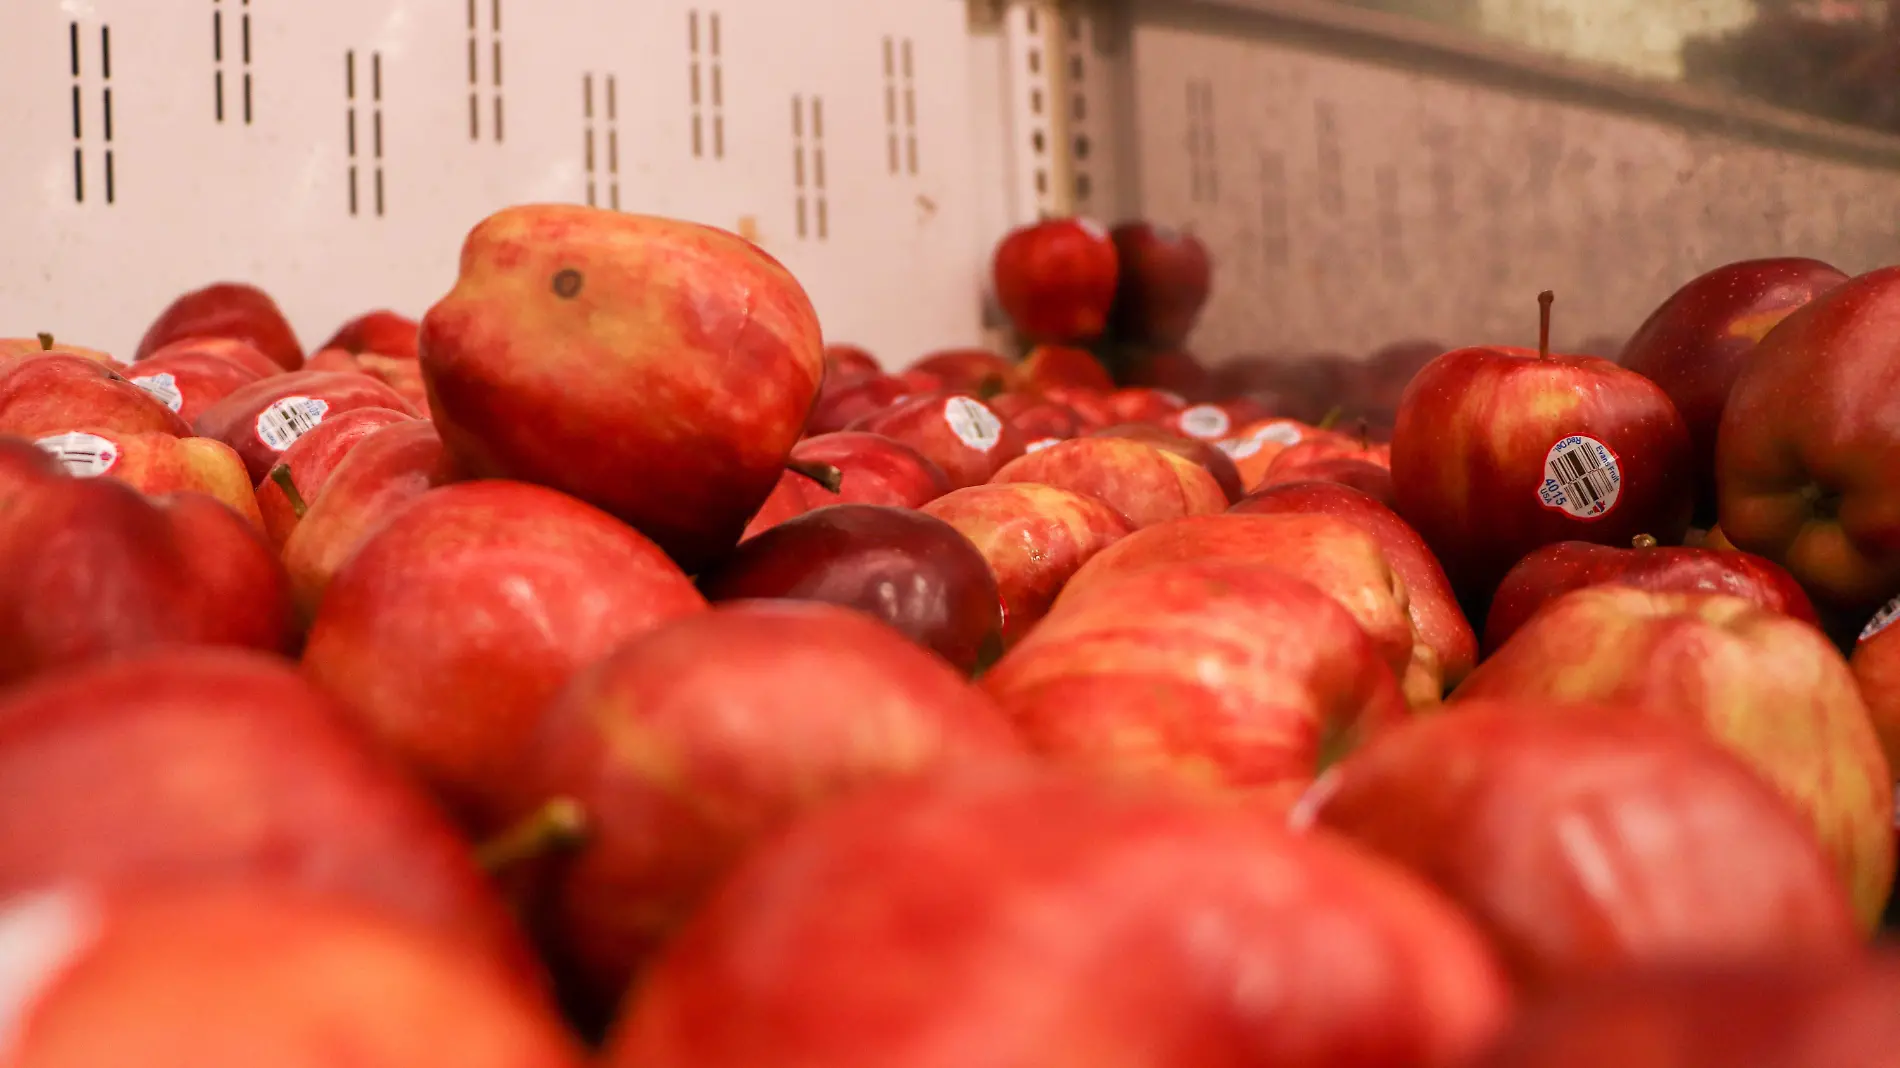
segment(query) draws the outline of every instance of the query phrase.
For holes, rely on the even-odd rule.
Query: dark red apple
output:
[[[882,368],[874,355],[862,347],[848,344],[828,344],[825,348],[825,384],[842,384],[882,373]]]
[[[1120,266],[1111,322],[1117,338],[1142,345],[1167,348],[1179,347],[1191,333],[1210,294],[1212,283],[1212,261],[1205,244],[1190,232],[1179,231],[1145,222],[1130,222],[1118,226],[1111,232]]]
[[[1157,388],[1198,402],[1216,399],[1215,375],[1191,353],[1181,349],[1168,350],[1139,354],[1129,359],[1124,370],[1122,384],[1128,386]]]
[[[354,354],[371,353],[387,357],[414,359],[418,358],[419,324],[413,319],[386,309],[366,313],[344,324],[331,339],[315,350],[339,349]]]
[[[1041,390],[1042,395],[1047,399],[1066,406],[1076,414],[1084,432],[1125,421],[1117,416],[1109,400],[1112,395],[1093,390],[1052,386]]]
[[[1025,443],[1025,451],[1031,451],[1077,436],[1081,429],[1082,421],[1072,408],[1037,394],[1006,392],[991,398],[986,402],[991,409],[1014,427]]]
[[[936,464],[947,475],[952,489],[985,483],[998,469],[1023,454],[1026,444],[1016,430],[985,404],[968,392],[943,392],[910,398],[858,420],[848,429],[881,434],[906,444]]]
[[[882,411],[908,397],[913,391],[909,385],[896,377],[875,373],[858,378],[843,380],[834,387],[828,380],[813,406],[805,426],[806,435],[818,435],[842,430],[861,419]]]
[[[1141,387],[1131,387],[1118,390],[1107,396],[1107,406],[1115,423],[1149,422],[1163,423],[1187,407],[1187,403],[1180,395],[1163,390]]]
[[[1246,494],[1237,467],[1225,451],[1208,441],[1187,437],[1150,423],[1126,423],[1094,431],[1091,436],[1125,438],[1139,441],[1167,451],[1202,466],[1211,474],[1232,503]]]
[[[243,386],[211,405],[199,417],[194,427],[196,434],[221,440],[239,453],[255,481],[262,481],[281,460],[286,449],[327,419],[359,408],[385,408],[413,416],[418,414],[396,391],[375,378],[352,372],[301,371],[278,375]]]
[[[918,379],[915,384],[931,391],[947,389],[982,393],[1001,390],[1014,378],[1017,369],[1008,359],[986,348],[958,348],[936,351],[921,358],[907,370],[929,377]]]
[[[1031,340],[1070,344],[1085,343],[1100,337],[1107,327],[1118,284],[1117,251],[1109,233],[1094,220],[1075,218],[1046,220],[1017,229],[1005,237],[995,252],[993,278],[999,303],[1022,335]]]
[[[841,487],[835,494],[807,478],[811,508],[836,503],[856,503],[915,508],[950,491],[950,481],[939,466],[911,446],[886,435],[853,431],[842,431],[805,438],[792,448],[791,459],[798,464],[835,468],[841,475]]]
[[[1392,477],[1389,468],[1363,460],[1341,457],[1330,457],[1294,465],[1272,465],[1255,488],[1256,493],[1276,486],[1311,481],[1332,482],[1351,487],[1370,496],[1389,509],[1395,505]]]
[[[265,292],[252,285],[237,283],[217,283],[181,296],[168,306],[148,329],[137,348],[135,360],[141,360],[163,346],[183,338],[220,337],[248,342],[286,371],[300,368],[305,354],[292,328],[274,300]]]
[[[856,608],[879,618],[967,673],[987,664],[1000,652],[1001,602],[998,586],[983,555],[949,523],[908,509],[860,504],[840,504],[814,510],[755,535],[700,579],[700,587],[713,602],[777,597],[818,601]]]
[[[1013,382],[1032,390],[1040,390],[1054,386],[1108,392],[1115,388],[1115,383],[1099,359],[1086,349],[1043,343],[1033,348],[1018,367],[1014,368]]]

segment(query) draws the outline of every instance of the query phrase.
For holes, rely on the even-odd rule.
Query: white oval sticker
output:
[[[1162,389],[1158,389],[1154,392],[1171,403],[1180,406],[1185,406],[1186,402],[1185,398],[1179,394],[1169,390]]]
[[[1216,446],[1234,460],[1246,459],[1258,453],[1266,442],[1275,442],[1288,447],[1299,443],[1304,437],[1297,424],[1287,421],[1275,421],[1257,429],[1250,434],[1217,442]]]
[[[183,397],[172,374],[163,372],[159,374],[132,378],[131,382],[161,402],[173,412],[181,410]]]
[[[943,411],[944,419],[957,438],[973,450],[986,453],[992,450],[1000,440],[1003,428],[1000,418],[984,404],[972,398],[958,396],[947,399]]]
[[[96,942],[101,928],[100,906],[91,894],[68,887],[27,893],[10,899],[0,909],[0,1055],[17,1044],[37,1003]]]
[[[118,444],[106,438],[85,432],[72,432],[37,439],[34,444],[59,460],[69,475],[76,478],[92,478],[107,474],[115,465],[120,456]]]
[[[1098,221],[1090,217],[1078,216],[1074,220],[1077,226],[1091,237],[1097,240],[1108,240],[1110,236],[1108,229]]]
[[[1182,432],[1201,440],[1213,440],[1225,436],[1232,428],[1231,419],[1227,412],[1215,405],[1205,404],[1185,409],[1176,420]]]
[[[1865,642],[1889,627],[1896,619],[1900,619],[1900,597],[1896,597],[1885,605],[1870,619],[1859,636],[1858,642]]]
[[[322,422],[329,408],[328,402],[319,398],[292,396],[278,400],[264,409],[256,419],[256,435],[263,444],[275,451],[282,451]]]
[[[1579,519],[1592,520],[1605,516],[1616,506],[1620,497],[1622,475],[1619,458],[1600,440],[1584,435],[1571,435],[1559,440],[1548,449],[1545,461],[1545,478],[1539,486],[1540,503],[1547,508],[1560,511]]]

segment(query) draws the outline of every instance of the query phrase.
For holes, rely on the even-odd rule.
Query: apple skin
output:
[[[385,356],[369,352],[353,354],[341,349],[326,349],[313,354],[305,365],[305,370],[348,371],[370,376],[388,386],[403,398],[409,407],[425,418],[430,415],[429,400],[419,361],[411,358]]]
[[[882,373],[881,365],[873,354],[859,346],[847,344],[827,344],[824,349],[825,383],[853,381]]]
[[[1208,469],[1169,450],[1142,441],[1117,437],[1089,437],[1060,442],[1015,460],[995,472],[992,483],[1028,482],[1055,486],[1095,498],[1110,506],[1139,528],[1186,516],[1216,514],[1230,505],[1225,492]]]
[[[221,440],[240,453],[253,480],[261,482],[282,459],[285,448],[295,443],[295,437],[283,442],[268,442],[258,428],[267,410],[300,397],[327,405],[315,424],[358,408],[387,408],[413,416],[417,414],[399,394],[375,378],[354,372],[328,371],[297,371],[274,376],[237,389],[205,410],[193,426],[197,435]]]
[[[248,341],[229,337],[206,336],[202,337],[185,337],[165,344],[140,357],[132,369],[133,373],[147,373],[152,361],[180,356],[187,354],[216,358],[251,371],[255,377],[262,378],[284,373],[285,369]]]
[[[199,341],[189,340],[167,346],[126,371],[131,383],[141,388],[179,416],[188,426],[194,424],[207,408],[231,393],[266,377],[245,364],[218,354],[197,349]],[[225,342],[249,349],[247,342]],[[266,359],[251,349],[258,360]],[[273,365],[273,374],[283,373]]]
[[[1303,442],[1317,438],[1330,441],[1341,437],[1334,433],[1297,420],[1275,417],[1243,425],[1236,433],[1215,444],[1234,461],[1244,487],[1249,493],[1260,487],[1273,462],[1281,452]]]
[[[1343,390],[1346,405],[1353,414],[1365,419],[1371,429],[1391,431],[1405,387],[1416,374],[1450,347],[1433,340],[1414,339],[1389,343],[1349,366]]]
[[[1891,473],[1900,471],[1900,392],[1895,386],[1891,323],[1900,310],[1900,268],[1890,267],[1863,274],[1820,295],[1767,332],[1734,381],[1718,434],[1716,463],[1720,526],[1732,544],[1785,565],[1821,607],[1865,616],[1900,590],[1900,495],[1894,492]]]
[[[185,438],[192,430],[177,414],[110,365],[94,359],[60,352],[47,352],[0,366],[0,434],[37,438],[87,427],[130,433],[156,432]]]
[[[1132,439],[1156,447],[1196,463],[1208,471],[1232,503],[1245,495],[1238,469],[1231,458],[1216,445],[1200,439],[1188,437],[1151,424],[1130,422],[1091,432],[1091,436]]]
[[[1900,767],[1900,628],[1891,625],[1896,616],[1892,603],[1865,625],[1853,647],[1849,662],[1891,767]]]
[[[416,417],[393,408],[356,408],[325,420],[281,452],[277,466],[285,468],[292,485],[297,489],[306,509],[318,499],[332,474],[348,453],[375,431],[397,423],[416,422]],[[302,517],[282,486],[269,474],[255,485],[255,493],[267,535],[279,551]]]
[[[582,1068],[584,1057],[541,995],[480,953],[359,903],[312,899],[264,881],[112,892],[76,885],[52,887],[0,904],[0,935],[11,945],[36,949],[12,963],[9,978],[24,1000],[12,1006],[8,1065],[23,1068],[134,1063],[153,1068],[271,1065],[277,1068],[317,1068],[336,1064],[341,1050],[355,1068]]]
[[[836,504],[811,511],[757,534],[700,578],[700,587],[713,602],[778,598],[822,602],[858,609],[884,622],[968,674],[992,659],[1000,644],[1002,598],[984,556],[956,528],[937,518],[906,508],[859,504]]]
[[[910,385],[893,376],[877,373],[839,382],[835,387],[827,382],[814,403],[804,431],[807,435],[818,435],[840,431],[862,419],[882,411],[911,396],[914,391]]]
[[[833,503],[873,504],[915,508],[950,491],[950,481],[941,468],[912,446],[880,434],[844,431],[802,439],[791,451],[793,461],[834,466],[843,474],[841,491],[834,495],[814,482],[808,481],[812,508]]]
[[[82,428],[73,433],[89,452],[97,452],[101,442],[109,443],[115,458],[103,471],[91,464],[69,469],[67,473],[78,478],[106,476],[123,482],[153,498],[181,492],[199,493],[216,499],[260,531],[263,523],[256,497],[240,456],[223,443],[202,437],[176,437],[161,432],[125,433],[95,428]],[[63,435],[41,441],[55,444]]]
[[[1659,593],[1622,586],[1595,586],[1573,591],[1550,603],[1478,667],[1450,699],[1454,704],[1486,698],[1517,700],[1529,708],[1551,701],[1590,701],[1648,710],[1702,727],[1779,789],[1809,820],[1852,896],[1856,914],[1869,929],[1877,923],[1894,875],[1894,778],[1850,668],[1825,637],[1815,628],[1736,597],[1711,594]]]
[[[1650,380],[1596,357],[1554,355],[1545,360],[1531,350],[1489,347],[1457,349],[1439,357],[1414,376],[1401,404],[1390,447],[1397,511],[1427,540],[1466,601],[1482,606],[1510,566],[1541,545],[1572,539],[1626,546],[1637,534],[1651,534],[1664,544],[1676,543],[1687,529],[1694,489],[1688,436],[1668,396]],[[1557,484],[1547,479],[1546,458],[1556,444],[1575,434],[1595,439],[1615,456],[1621,481],[1607,509],[1583,519],[1565,509],[1588,507],[1576,493],[1564,508],[1544,503]]]
[[[848,429],[885,435],[911,447],[937,465],[948,478],[952,490],[988,481],[1000,468],[1023,455],[1026,444],[1013,426],[968,391],[947,391],[912,397],[856,421]]]
[[[1088,350],[1060,345],[1042,344],[1034,347],[1021,364],[1013,369],[1012,381],[1033,390],[1041,390],[1052,386],[1090,390],[1105,393],[1114,390],[1115,384],[1106,367]]]
[[[1128,386],[1157,388],[1198,402],[1216,399],[1215,375],[1190,352],[1177,348],[1134,354],[1125,365],[1123,384]]]
[[[937,351],[924,356],[905,371],[918,373],[917,386],[926,391],[954,390],[978,392],[1001,389],[1015,377],[1017,369],[1011,361],[991,350],[982,348],[957,348]]]
[[[216,499],[193,492],[153,498],[114,478],[70,479],[51,457],[27,441],[0,438],[0,688],[32,676],[157,645],[228,645],[287,652],[294,642],[288,580],[260,531]]]
[[[1335,831],[1402,865],[1440,889],[1487,932],[1522,989],[1553,990],[1593,975],[1644,965],[1801,957],[1852,959],[1862,940],[1844,887],[1805,819],[1750,769],[1695,727],[1612,706],[1573,705],[1527,711],[1508,703],[1475,701],[1448,715],[1421,717],[1379,735],[1342,760],[1311,792],[1294,822]]]
[[[1096,498],[1052,486],[1030,483],[980,485],[954,491],[922,506],[921,511],[951,525],[973,543],[986,560],[999,589],[1003,610],[1002,636],[1005,648],[1015,645],[1042,619],[1065,583],[1089,558],[1135,529],[1120,513]]]
[[[1366,461],[1342,457],[1330,457],[1291,465],[1272,464],[1255,489],[1256,493],[1283,485],[1315,481],[1331,482],[1352,488],[1371,497],[1387,508],[1395,507],[1393,480],[1389,468]]]
[[[124,363],[119,358],[101,350],[67,344],[56,340],[49,335],[40,337],[20,338],[0,337],[0,369],[19,360],[49,352],[82,357],[120,370],[124,370]]]
[[[1370,496],[1344,485],[1324,482],[1304,482],[1272,487],[1248,497],[1229,511],[1238,514],[1297,513],[1327,515],[1353,523],[1372,537],[1408,592],[1408,612],[1418,637],[1434,650],[1445,688],[1455,687],[1470,673],[1478,659],[1478,641],[1440,564],[1419,535],[1392,510]]]
[[[1659,592],[1722,594],[1746,599],[1761,607],[1819,627],[1819,621],[1810,599],[1785,569],[1759,556],[1738,551],[1666,546],[1620,548],[1585,542],[1559,542],[1529,554],[1508,572],[1494,596],[1484,629],[1484,649],[1493,653],[1542,607],[1563,594],[1587,586],[1611,583]]]
[[[1074,777],[972,778],[884,786],[818,812],[752,854],[691,921],[630,1002],[602,1059],[603,1068],[907,1068],[1091,1064],[1133,1068],[1191,1065],[1456,1065],[1503,1023],[1510,999],[1497,965],[1471,924],[1411,877],[1339,841],[1292,834],[1248,813],[1165,792],[1128,791]],[[1298,995],[1251,997],[1248,976],[1299,976]],[[1352,937],[1317,938],[1307,923],[1319,915]],[[761,961],[798,961],[796,968],[759,967]],[[904,961],[901,982],[888,969]]]
[[[1105,394],[1098,391],[1055,386],[1049,386],[1040,391],[1045,399],[1061,404],[1073,411],[1080,421],[1079,428],[1082,432],[1088,432],[1125,421],[1117,415],[1110,401],[1113,394]]]
[[[519,767],[536,797],[573,799],[587,815],[588,840],[560,863],[545,888],[545,922],[564,972],[577,977],[586,1004],[608,1015],[642,965],[752,846],[820,804],[875,784],[940,770],[1023,763],[1026,754],[1000,709],[946,664],[890,628],[857,611],[817,602],[736,602],[673,622],[631,642],[580,673],[551,705]]]
[[[1115,423],[1164,423],[1189,406],[1186,400],[1179,395],[1168,391],[1144,387],[1129,387],[1114,391],[1106,396],[1106,405]]]
[[[514,764],[547,703],[576,671],[622,643],[671,619],[705,610],[705,601],[682,571],[648,539],[594,507],[542,486],[487,479],[445,486],[423,494],[368,538],[333,577],[311,626],[302,661],[306,674],[351,707],[356,721],[416,774],[467,824],[484,831],[516,809]]]
[[[1110,321],[1117,338],[1146,346],[1175,349],[1186,341],[1209,297],[1212,284],[1212,262],[1207,247],[1193,234],[1159,227],[1147,222],[1132,222],[1116,226],[1111,235],[1119,260],[1118,283]]]
[[[417,321],[390,310],[384,309],[365,313],[347,322],[326,342],[317,351],[340,349],[353,354],[371,353],[387,357],[415,360],[419,354],[419,325]]]
[[[1025,443],[1025,452],[1045,448],[1055,441],[1066,440],[1079,436],[1082,429],[1082,420],[1073,409],[1038,394],[1005,392],[988,399],[985,404],[1012,426]]]
[[[1117,252],[1109,233],[1093,220],[1072,218],[1041,221],[1014,230],[1001,241],[994,255],[992,273],[998,301],[1021,335],[1032,341],[1079,345],[1097,339],[1105,331],[1117,288],[1118,272]]]
[[[1250,561],[1202,559],[1117,575],[1066,591],[1046,617],[983,678],[981,683],[1011,717],[1032,747],[1052,762],[1092,773],[1231,793],[1268,812],[1284,812],[1335,752],[1406,716],[1405,700],[1380,651],[1335,597],[1288,572]]]
[[[0,786],[10,801],[0,821],[0,899],[65,880],[125,886],[270,878],[297,890],[370,903],[488,953],[528,978],[540,975],[527,944],[462,838],[421,791],[349,729],[346,712],[280,658],[236,649],[156,648],[46,676],[0,696]]]
[[[823,341],[811,300],[792,274],[760,247],[735,234],[688,222],[570,205],[544,204],[509,207],[476,224],[464,243],[456,287],[426,313],[421,326],[420,359],[435,421],[452,456],[474,477],[515,479],[545,485],[581,499],[632,525],[692,572],[731,549],[774,486],[810,414],[824,370]]]
[[[1688,282],[1660,305],[1624,344],[1615,362],[1656,382],[1667,393],[1682,417],[1690,437],[1698,495],[1697,518],[1712,523],[1716,514],[1715,459],[1717,434],[1729,393],[1759,341],[1779,322],[1821,294],[1849,280],[1847,275],[1826,263],[1807,258],[1789,257],[1740,261],[1713,269]]]
[[[303,364],[304,352],[292,328],[273,298],[253,285],[238,283],[216,283],[180,296],[167,307],[150,326],[137,347],[134,362],[141,360],[166,344],[185,338],[219,337],[248,342],[284,370],[296,370]]]

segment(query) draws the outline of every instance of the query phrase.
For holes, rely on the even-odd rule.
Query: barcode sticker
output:
[[[1205,404],[1185,409],[1178,418],[1177,423],[1182,432],[1197,439],[1210,441],[1224,437],[1232,428],[1231,419],[1226,411],[1215,405]]]
[[[1298,425],[1290,421],[1278,420],[1267,424],[1244,436],[1216,442],[1216,446],[1233,459],[1238,460],[1250,457],[1258,453],[1266,442],[1273,442],[1289,447],[1299,443],[1304,437]]]
[[[93,478],[106,474],[115,466],[120,454],[116,443],[98,435],[81,432],[72,432],[37,439],[34,444],[60,461],[69,476],[76,478]]]
[[[1593,520],[1605,516],[1617,505],[1620,495],[1622,476],[1619,457],[1602,442],[1586,435],[1571,435],[1559,440],[1546,452],[1545,477],[1539,488],[1540,500],[1544,507],[1564,512],[1579,519]]]
[[[1003,427],[1000,418],[990,409],[979,401],[968,397],[957,396],[947,399],[943,412],[944,419],[954,434],[967,446],[979,452],[988,453],[999,443]]]
[[[1858,642],[1865,642],[1887,628],[1900,618],[1900,597],[1896,597],[1885,605],[1870,619],[1859,636]]]
[[[1064,439],[1052,437],[1029,442],[1025,448],[1025,454],[1034,453],[1058,444]]]
[[[255,428],[258,439],[269,448],[280,452],[321,423],[329,408],[328,402],[321,399],[302,396],[292,396],[278,400],[264,409],[257,418]]]
[[[164,404],[172,411],[177,412],[182,408],[183,397],[174,376],[168,372],[132,378],[131,382]]]

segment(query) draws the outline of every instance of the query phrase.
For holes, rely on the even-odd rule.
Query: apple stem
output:
[[[991,375],[985,377],[978,385],[975,391],[977,398],[985,402],[1006,391],[1007,384],[1000,375]]]
[[[38,332],[36,337],[43,351],[49,351],[53,349],[55,341],[53,333],[47,332]]]
[[[588,824],[584,808],[571,797],[558,797],[548,801],[526,817],[475,847],[475,858],[478,865],[492,876],[526,861],[573,849],[587,841]]]
[[[835,466],[818,462],[793,459],[786,464],[788,470],[814,481],[831,493],[836,494],[841,492],[843,480],[843,472]]]
[[[1357,422],[1357,437],[1360,451],[1368,451],[1370,447],[1369,436],[1369,426],[1367,418],[1361,416]]]
[[[1554,292],[1547,290],[1539,294],[1538,299],[1540,310],[1539,345],[1539,359],[1545,361],[1550,360],[1550,338],[1552,307],[1554,300]]]
[[[1657,539],[1654,536],[1647,533],[1643,533],[1635,536],[1632,540],[1632,547],[1638,549],[1647,549],[1654,548],[1659,544]]]
[[[307,511],[307,503],[296,486],[290,470],[287,464],[281,463],[274,466],[268,473],[270,480],[279,486],[284,493],[297,519],[302,519]]]
[[[1324,414],[1321,420],[1316,424],[1318,429],[1325,430],[1330,430],[1343,418],[1344,410],[1342,406],[1334,406]]]

